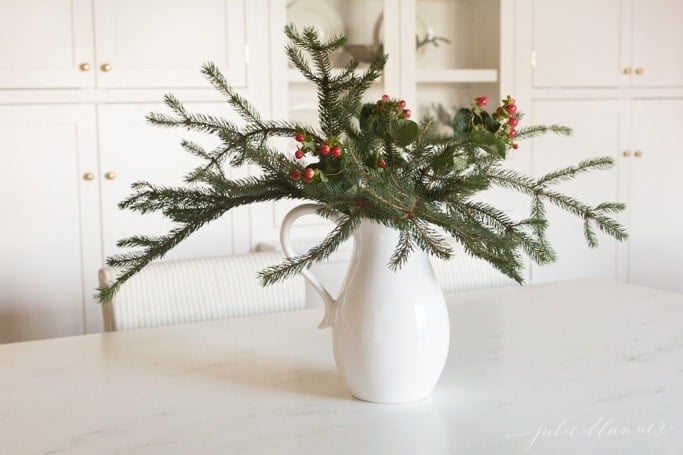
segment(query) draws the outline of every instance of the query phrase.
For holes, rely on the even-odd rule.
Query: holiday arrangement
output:
[[[317,261],[324,260],[367,219],[400,232],[388,268],[400,268],[417,248],[440,258],[449,258],[453,252],[447,238],[453,237],[467,253],[487,261],[500,271],[521,283],[525,255],[540,265],[555,261],[555,254],[545,235],[547,227],[546,204],[553,204],[580,218],[588,246],[596,247],[598,230],[621,241],[627,237],[623,228],[611,217],[625,207],[612,201],[590,206],[552,187],[589,171],[607,169],[614,165],[610,157],[597,157],[534,179],[502,166],[508,153],[517,153],[518,141],[547,133],[568,135],[571,130],[562,126],[523,125],[515,100],[508,96],[489,114],[487,97],[477,97],[469,107],[459,109],[450,121],[449,131],[444,132],[441,123],[429,117],[414,122],[405,101],[385,95],[375,102],[363,102],[364,91],[381,75],[387,56],[380,56],[361,73],[355,59],[339,72],[332,72],[330,54],[346,43],[341,35],[323,43],[313,28],[298,30],[290,24],[284,30],[290,42],[285,49],[291,63],[317,87],[320,128],[294,122],[263,119],[248,102],[233,89],[213,64],[206,64],[201,71],[241,117],[240,125],[215,116],[188,112],[180,101],[170,94],[164,99],[173,114],[150,114],[147,119],[154,125],[185,128],[217,136],[222,145],[210,151],[193,142],[182,141],[183,148],[203,160],[203,164],[187,173],[183,187],[165,187],[146,182],[134,183],[132,193],[119,207],[143,213],[160,212],[174,222],[176,227],[162,236],[137,235],[118,241],[118,247],[134,248],[129,252],[108,258],[106,264],[121,269],[116,281],[98,291],[101,302],[109,301],[124,282],[206,224],[235,207],[253,203],[288,199],[318,202],[320,216],[335,220],[335,227],[320,243],[305,253],[263,270],[259,275],[264,286],[290,277]],[[529,216],[519,221],[474,196],[496,186],[526,194],[531,199]],[[231,180],[226,175],[225,166],[251,165],[260,169],[259,175]],[[272,138],[288,138],[298,146],[294,154],[286,154],[272,146]]]

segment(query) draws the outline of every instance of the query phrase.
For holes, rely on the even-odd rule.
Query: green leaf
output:
[[[453,162],[453,157],[452,152],[447,151],[435,157],[432,162],[434,170],[438,174],[444,174],[448,172]]]
[[[359,125],[361,130],[366,131],[370,128],[371,123],[371,116],[375,113],[376,109],[376,105],[373,103],[366,103],[362,106],[359,118]]]
[[[419,129],[418,124],[410,120],[399,120],[399,125],[396,132],[396,142],[398,146],[404,147],[414,142],[417,138],[419,134]]]
[[[491,133],[496,133],[500,128],[501,124],[497,121],[487,112],[483,111],[481,115],[483,120],[484,127]]]
[[[471,111],[466,108],[462,108],[457,111],[454,117],[453,122],[453,129],[456,137],[462,136],[468,132],[470,128]]]
[[[493,134],[483,131],[473,135],[472,137],[474,145],[489,153],[497,156],[501,158],[505,158],[505,147],[504,143],[500,140]]]
[[[454,169],[458,171],[462,171],[468,167],[468,161],[462,157],[454,156],[452,160]]]

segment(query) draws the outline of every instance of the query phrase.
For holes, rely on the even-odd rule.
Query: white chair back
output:
[[[284,259],[279,252],[258,252],[244,255],[170,261],[162,261],[150,264],[123,284],[111,302],[103,304],[105,331],[124,330],[247,316],[305,309],[305,288],[302,276],[297,276],[271,286],[262,287],[257,278],[257,271],[280,262]],[[105,267],[99,271],[100,285],[112,283],[116,276],[116,269]]]
[[[431,263],[437,279],[444,293],[448,294],[456,292],[487,288],[491,288],[516,285],[515,281],[503,274],[492,266],[487,262],[481,259],[475,258],[467,254],[458,246],[456,246],[456,253],[450,260],[446,260],[430,257]]]

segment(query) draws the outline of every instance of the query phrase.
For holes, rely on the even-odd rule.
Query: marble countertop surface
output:
[[[683,454],[683,296],[609,281],[586,280],[467,292],[448,296],[453,339],[447,366],[432,396],[421,401],[402,405],[372,405],[353,399],[335,370],[329,330],[316,330],[322,312],[318,310],[170,327],[0,345],[0,454],[133,454],[138,453],[209,454]]]

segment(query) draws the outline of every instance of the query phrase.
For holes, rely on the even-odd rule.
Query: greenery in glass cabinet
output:
[[[218,136],[221,145],[210,151],[190,141],[182,141],[184,149],[203,160],[203,164],[188,173],[182,186],[166,187],[147,182],[134,183],[132,193],[119,207],[143,213],[160,212],[176,224],[169,233],[159,236],[138,235],[118,241],[119,247],[133,247],[132,251],[108,258],[107,264],[121,269],[116,282],[99,290],[100,301],[109,301],[122,283],[206,224],[222,216],[231,209],[248,204],[287,199],[320,203],[319,215],[335,220],[335,228],[318,244],[305,253],[261,271],[260,278],[265,285],[290,277],[313,263],[327,258],[365,220],[372,220],[400,231],[399,240],[388,267],[399,268],[417,247],[439,258],[449,258],[453,252],[447,237],[453,237],[469,254],[483,259],[514,280],[522,282],[524,254],[540,265],[553,261],[556,256],[545,235],[547,227],[546,204],[553,204],[580,218],[588,245],[597,246],[596,229],[622,241],[627,236],[623,228],[610,216],[624,209],[624,204],[609,202],[591,206],[555,190],[552,186],[592,170],[610,168],[613,159],[600,156],[534,179],[502,166],[507,154],[517,147],[517,141],[550,132],[566,135],[571,131],[562,125],[519,127],[520,115],[514,100],[508,96],[491,114],[485,110],[488,99],[480,96],[471,106],[457,111],[446,134],[431,117],[414,122],[404,101],[385,96],[373,103],[364,103],[362,97],[371,84],[380,76],[388,56],[381,56],[360,73],[356,60],[337,72],[332,72],[329,55],[344,45],[345,37],[337,36],[323,43],[313,28],[305,28],[300,32],[290,24],[284,30],[290,41],[285,51],[293,65],[317,87],[319,128],[290,121],[266,120],[231,87],[212,63],[201,69],[212,85],[226,96],[228,104],[242,117],[240,124],[207,114],[191,113],[171,94],[164,99],[173,114],[150,114],[147,119],[155,125],[184,128]],[[532,204],[527,218],[515,220],[501,210],[474,196],[496,186],[527,194]],[[226,166],[256,166],[261,172],[251,177],[231,179],[226,176]],[[299,148],[292,156],[276,149],[271,138],[289,138]]]

